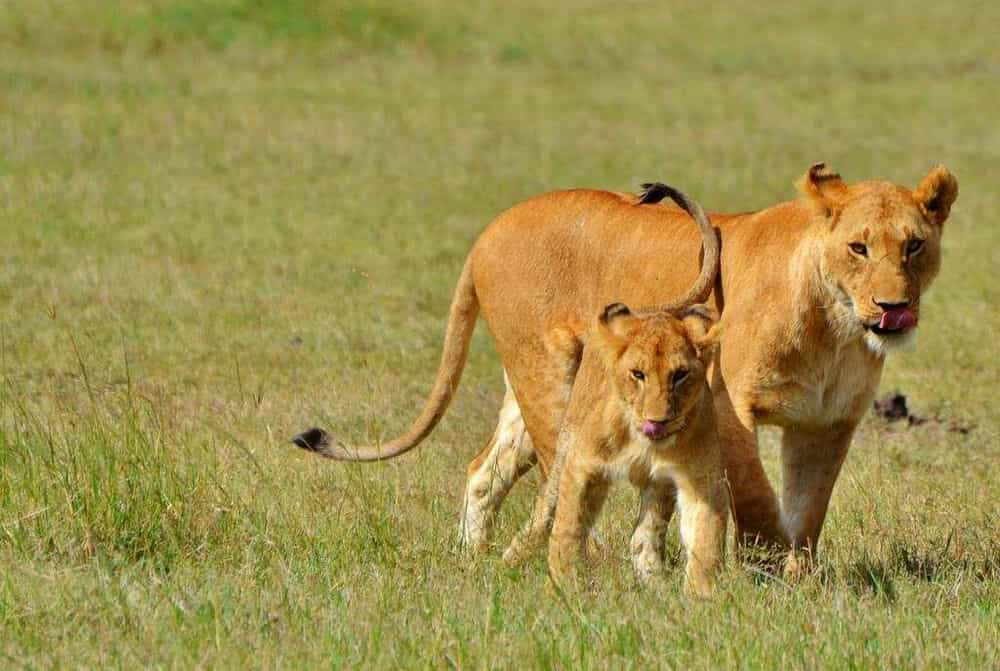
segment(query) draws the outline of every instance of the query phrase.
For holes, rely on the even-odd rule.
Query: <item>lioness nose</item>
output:
[[[896,301],[886,301],[875,299],[873,296],[873,302],[879,307],[886,311],[897,309],[907,308],[910,304],[910,300]]]

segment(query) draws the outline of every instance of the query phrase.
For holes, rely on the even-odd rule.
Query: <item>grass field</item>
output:
[[[0,667],[545,668],[1000,668],[1000,409],[997,405],[1000,317],[996,94],[1000,85],[999,6],[993,3],[799,2],[765,11],[766,3],[524,2],[323,2],[253,0],[125,2],[7,0],[0,13]],[[674,183],[713,210],[748,210],[793,197],[792,182],[817,160],[827,160],[849,179],[884,178],[912,186],[938,161],[957,173],[962,192],[944,233],[944,268],[925,306],[917,347],[889,361],[882,389],[906,392],[916,413],[943,419],[910,429],[871,418],[863,424],[838,485],[825,530],[821,569],[793,588],[731,561],[715,602],[693,603],[682,597],[679,570],[664,588],[638,589],[624,560],[635,495],[618,490],[601,525],[611,547],[594,591],[562,601],[547,589],[543,561],[509,570],[495,551],[472,563],[455,544],[466,464],[491,433],[503,386],[486,328],[478,329],[461,390],[441,426],[414,455],[373,467],[330,464],[287,446],[288,436],[317,422],[356,442],[387,438],[408,425],[430,387],[453,285],[476,234],[503,208],[538,192],[576,185],[632,190],[645,179]],[[531,475],[516,489],[502,514],[497,545],[508,540],[527,513],[536,481]],[[775,474],[775,436],[767,433],[762,456]],[[675,524],[669,539],[672,562],[680,560]]]

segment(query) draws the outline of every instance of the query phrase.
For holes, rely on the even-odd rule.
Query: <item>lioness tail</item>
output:
[[[469,343],[476,323],[479,307],[471,272],[471,260],[467,260],[455,290],[448,319],[441,360],[432,390],[425,403],[422,411],[406,433],[386,444],[366,447],[353,447],[332,441],[328,433],[318,428],[312,428],[294,437],[292,441],[295,445],[334,460],[362,462],[385,460],[405,453],[418,445],[434,428],[445,412],[459,383],[467,356]]]

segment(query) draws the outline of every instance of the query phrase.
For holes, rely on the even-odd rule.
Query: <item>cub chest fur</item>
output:
[[[678,437],[674,434],[656,444],[643,436],[635,435],[612,457],[606,461],[602,470],[607,478],[612,481],[640,481],[669,477],[672,465],[668,451],[675,446]]]

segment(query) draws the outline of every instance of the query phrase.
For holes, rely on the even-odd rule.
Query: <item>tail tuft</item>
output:
[[[339,461],[360,462],[383,461],[405,453],[420,443],[433,429],[443,415],[458,384],[467,357],[469,344],[475,325],[479,306],[472,274],[471,260],[467,259],[455,291],[449,314],[441,360],[433,386],[421,412],[404,434],[387,443],[359,447],[346,445],[335,437],[318,428],[312,428],[294,437],[291,441],[299,447],[326,458]]]
[[[665,184],[656,182],[644,183],[641,186],[643,190],[639,195],[638,204],[652,204],[659,203],[671,194],[672,188]]]
[[[330,438],[328,433],[321,429],[314,427],[292,438],[291,442],[300,448],[314,452],[319,452],[330,446]]]

